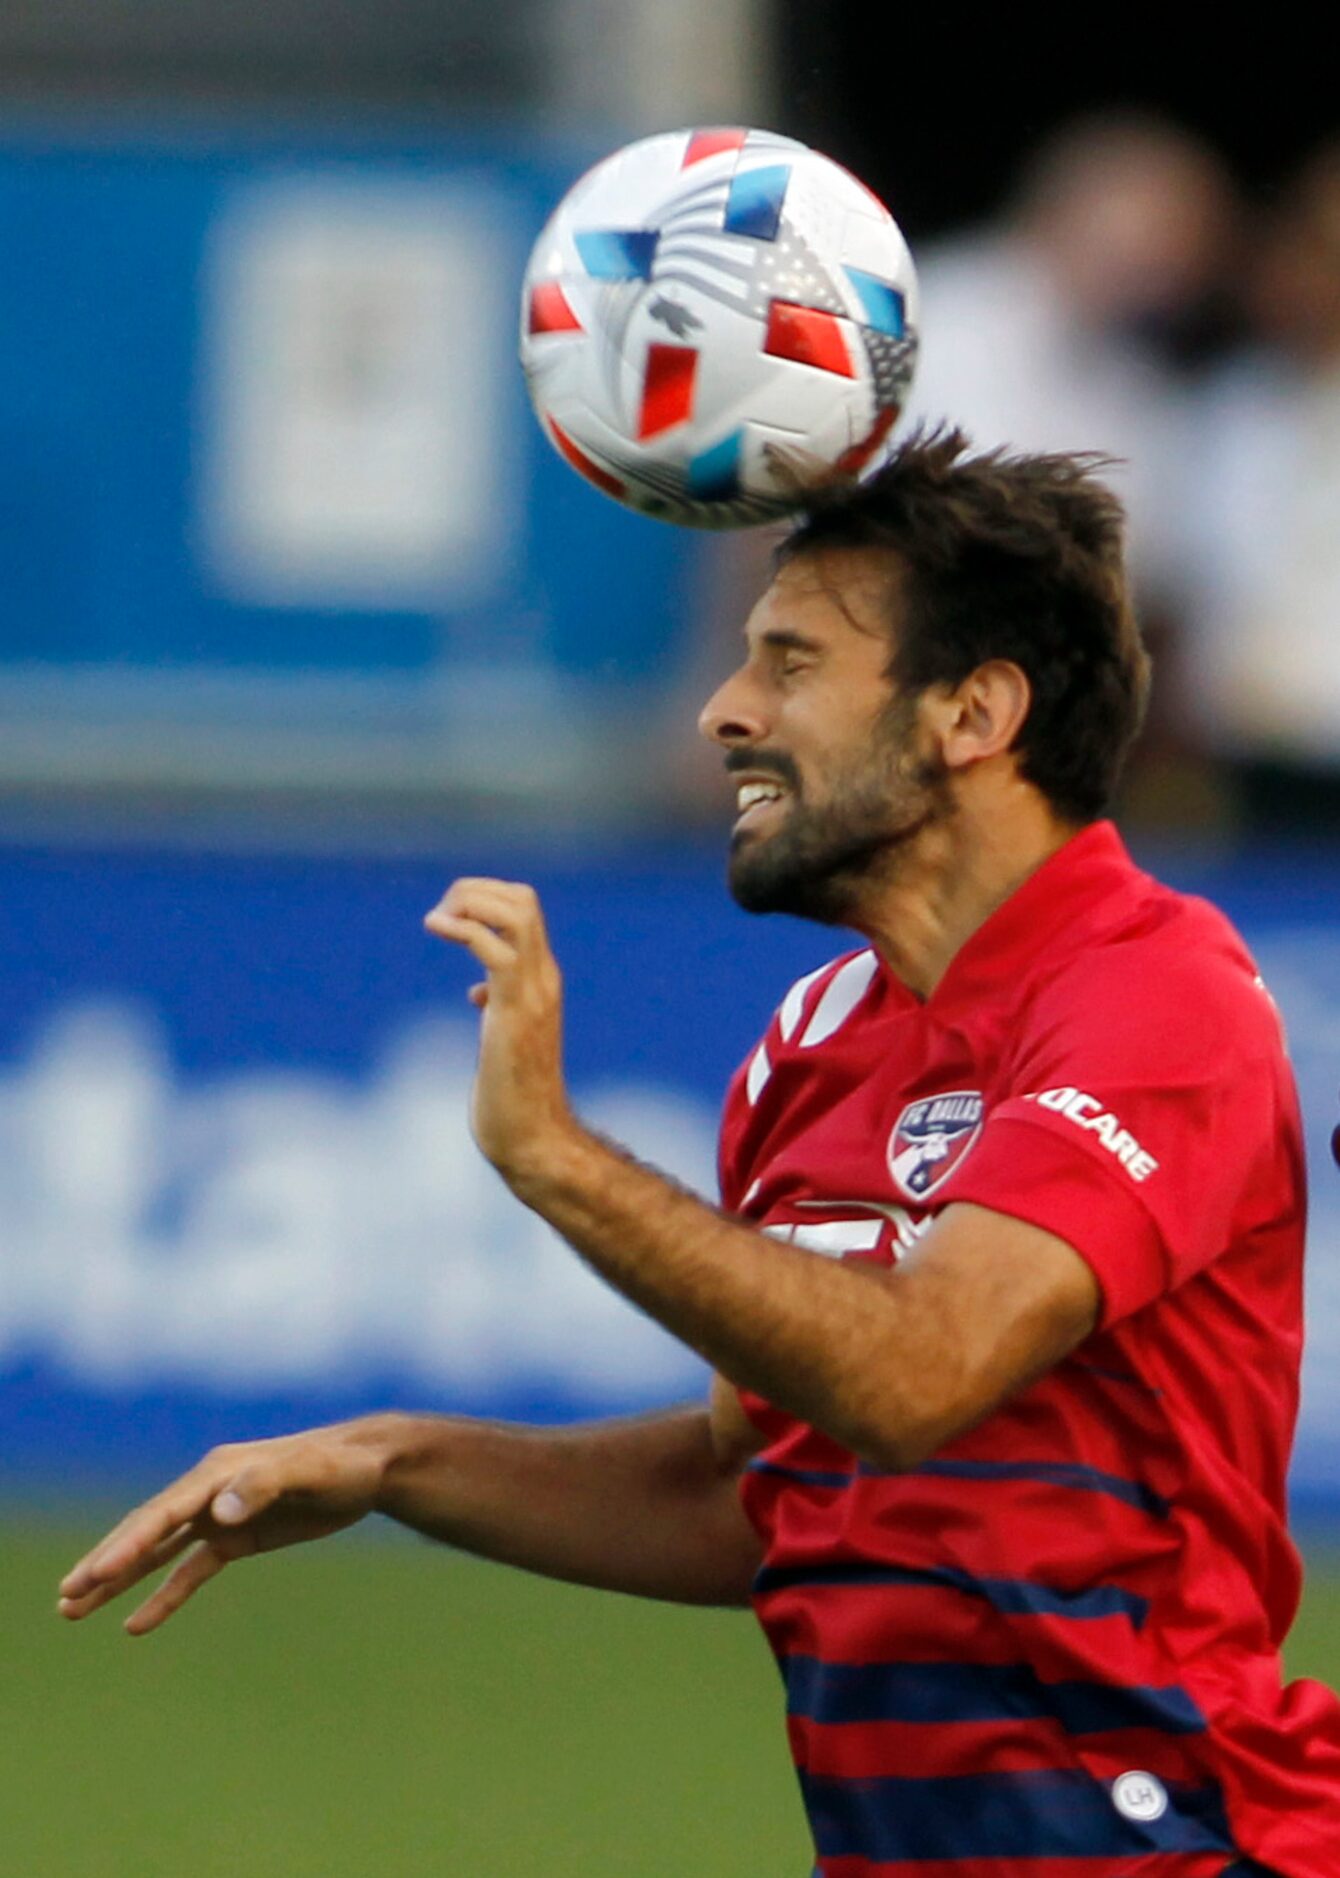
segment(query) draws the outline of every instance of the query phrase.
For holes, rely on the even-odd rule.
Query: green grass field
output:
[[[410,1539],[355,1536],[234,1568],[163,1632],[136,1642],[123,1637],[115,1608],[77,1627],[53,1616],[55,1580],[99,1531],[98,1521],[34,1525],[29,1515],[6,1522],[0,1676],[0,1835],[3,1871],[30,1878],[142,1878],[183,1871],[195,1878],[352,1878],[467,1872],[515,1878],[794,1878],[807,1870],[806,1836],[784,1749],[778,1677],[748,1614],[684,1611],[572,1590],[460,1559]],[[1290,1651],[1290,1671],[1340,1681],[1340,1562],[1318,1560]]]

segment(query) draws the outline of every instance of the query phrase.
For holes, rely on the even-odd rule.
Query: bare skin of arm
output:
[[[590,1266],[739,1386],[750,1389],[880,1466],[912,1467],[1066,1356],[1092,1331],[1101,1300],[1091,1268],[1068,1243],[1034,1226],[975,1205],[949,1205],[909,1257],[890,1270],[837,1261],[770,1238],[706,1205],[582,1127],[569,1108],[561,1064],[561,980],[534,891],[521,884],[469,879],[456,882],[428,919],[429,929],[469,950],[489,974],[469,995],[483,1015],[471,1124],[481,1149],[520,1198],[559,1231]]]
[[[61,1587],[60,1612],[71,1619],[86,1617],[175,1559],[175,1569],[125,1623],[131,1635],[155,1629],[225,1567],[236,1560],[329,1535],[376,1511],[467,1552],[560,1579],[674,1602],[743,1604],[760,1559],[760,1543],[737,1498],[738,1473],[759,1439],[730,1389],[717,1382],[710,1406],[566,1429],[534,1429],[440,1416],[376,1415],[272,1440],[218,1448],[173,1484],[130,1514],[68,1574]]]
[[[484,1015],[471,1123],[481,1149],[521,1199],[552,1223],[592,1268],[708,1360],[729,1383],[752,1390],[879,1466],[910,1469],[1066,1356],[1096,1325],[1100,1299],[1091,1269],[1065,1241],[1026,1223],[971,1205],[950,1205],[908,1258],[890,1270],[839,1262],[773,1239],[718,1211],[583,1128],[569,1109],[561,1068],[561,982],[533,891],[510,882],[458,881],[429,919],[430,930],[469,949],[489,974],[469,995]],[[376,1509],[462,1548],[561,1578],[691,1602],[739,1602],[759,1559],[759,1544],[738,1503],[735,1478],[757,1439],[724,1385],[702,1411],[560,1433],[427,1418],[376,1417],[271,1443],[220,1450],[125,1520],[62,1583],[62,1611],[80,1618],[185,1552],[168,1579],[127,1623],[135,1634],[153,1628],[233,1559],[333,1532]]]

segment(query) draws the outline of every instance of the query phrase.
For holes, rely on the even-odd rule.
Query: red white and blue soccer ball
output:
[[[533,247],[521,299],[521,354],[530,393],[545,434],[568,463],[604,493],[650,516],[699,527],[728,528],[764,522],[796,509],[816,483],[868,474],[885,453],[915,367],[918,287],[907,244],[886,206],[838,163],[796,141],[758,129],[722,128],[659,133],[617,150],[582,177],[561,201]]]

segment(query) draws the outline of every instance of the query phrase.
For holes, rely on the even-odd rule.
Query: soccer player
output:
[[[738,790],[729,877],[739,902],[851,928],[867,943],[792,987],[726,1098],[718,1211],[586,1130],[570,1109],[561,1068],[560,977],[533,891],[501,880],[458,879],[426,922],[483,966],[473,1130],[485,1155],[593,1268],[710,1361],[718,1375],[708,1407],[556,1431],[393,1413],[216,1452],[120,1523],[63,1581],[61,1609],[78,1619],[175,1560],[126,1628],[151,1631],[232,1560],[333,1531],[376,1509],[455,1546],[565,1579],[680,1601],[754,1603],[783,1669],[793,1750],[825,1878],[1110,1878],[1114,1876],[1333,1878],[1340,1869],[1340,1704],[1316,1683],[1282,1684],[1278,1649],[1298,1603],[1299,1566],[1285,1529],[1285,1477],[1298,1391],[1304,1194],[1298,1111],[1276,1013],[1243,945],[1222,916],[1139,872],[1105,815],[1143,708],[1148,670],[1122,576],[1120,507],[1082,459],[971,457],[953,435],[911,438],[863,489],[815,500],[747,623],[745,657],[701,717]]]

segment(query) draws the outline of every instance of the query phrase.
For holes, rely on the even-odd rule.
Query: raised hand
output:
[[[424,920],[428,930],[467,949],[487,971],[486,981],[473,987],[469,997],[482,1011],[479,1063],[470,1116],[474,1135],[484,1155],[515,1185],[542,1163],[546,1150],[575,1126],[568,1103],[562,1068],[562,986],[560,972],[550,947],[538,897],[531,886],[490,879],[459,878]]]
[[[127,1632],[138,1636],[157,1628],[205,1584],[234,1560],[329,1535],[356,1522],[374,1509],[386,1462],[386,1441],[379,1418],[371,1417],[276,1439],[219,1447],[167,1488],[130,1513],[66,1575],[60,1586],[59,1611],[72,1621],[86,1617],[163,1566],[179,1561],[163,1583],[124,1621]]]

